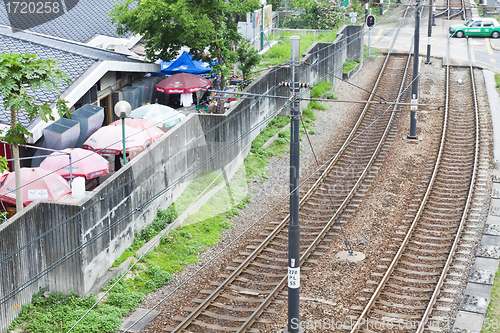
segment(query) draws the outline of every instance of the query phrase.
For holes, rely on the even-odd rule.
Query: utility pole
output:
[[[297,94],[299,93],[300,37],[296,36],[290,37],[291,43],[291,60],[292,80],[290,84],[290,91],[292,95],[291,120],[290,164],[290,214],[289,233],[288,270],[288,325],[283,332],[288,333],[298,333],[304,331],[300,327],[299,311],[300,289],[300,240],[299,217],[299,185],[300,145],[299,141],[300,111],[300,106]]]
[[[431,64],[430,56],[431,52],[431,44],[432,26],[432,9],[430,9],[435,7],[429,7],[428,24],[428,30],[427,49],[427,58],[425,63],[427,64]],[[432,0],[430,0],[429,1],[432,5]]]
[[[436,9],[434,5],[435,5],[435,0],[433,0],[431,3],[433,4],[432,9],[432,26],[436,26],[435,15]]]
[[[420,19],[420,14],[421,4],[420,0],[417,0],[417,3],[415,15],[415,22],[414,45],[414,54],[413,73],[412,90],[412,94],[411,103],[416,105],[411,105],[410,126],[410,132],[407,139],[417,139],[416,131],[417,123],[417,113],[418,93],[418,89],[419,55],[419,41]]]

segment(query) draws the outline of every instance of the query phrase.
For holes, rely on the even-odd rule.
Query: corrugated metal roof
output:
[[[83,43],[87,42],[95,36],[100,35],[115,37],[125,37],[116,34],[116,28],[112,23],[108,22],[109,18],[108,14],[112,9],[114,4],[123,0],[80,0],[78,4],[62,15],[53,20],[29,29],[29,31],[36,32],[69,40],[77,41]],[[10,26],[9,20],[5,6],[0,6],[0,24]],[[67,8],[71,7],[68,0]],[[29,19],[28,15],[25,19]]]
[[[43,59],[49,58],[60,61],[59,68],[69,75],[72,84],[76,80],[83,74],[95,63],[101,60],[142,63],[141,61],[131,59],[124,55],[79,44],[54,39],[23,32],[12,33],[10,28],[0,27],[0,52],[5,53],[9,52],[34,54]],[[3,101],[0,94],[0,122],[6,124],[10,124],[10,111],[4,109],[3,105]],[[36,97],[43,100],[55,100],[57,96],[55,93],[48,93],[46,90],[38,89],[35,92]],[[20,123],[26,127],[32,123],[24,113],[20,113]],[[61,93],[65,91],[69,86],[62,83],[59,87]]]

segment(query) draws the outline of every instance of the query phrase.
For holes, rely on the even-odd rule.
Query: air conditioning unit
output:
[[[123,100],[123,92],[121,90],[117,90],[112,92],[112,100],[111,102],[113,107],[112,110],[114,110],[114,107],[119,101]]]

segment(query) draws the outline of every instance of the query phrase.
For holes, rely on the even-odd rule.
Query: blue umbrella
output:
[[[145,119],[160,127],[161,127],[163,122],[165,127],[171,127],[175,125],[181,121],[186,116],[182,113],[177,111],[170,107],[164,105],[156,104],[151,104],[140,107],[134,110],[130,113],[129,118],[136,118]]]

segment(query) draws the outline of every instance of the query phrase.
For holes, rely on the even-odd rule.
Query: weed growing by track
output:
[[[58,292],[47,293],[41,287],[39,292],[33,295],[31,303],[24,305],[21,312],[11,325],[9,331],[18,328],[25,332],[58,333],[67,332],[86,311],[97,301],[96,297],[92,295],[88,297],[81,298],[72,293],[68,295]],[[128,310],[105,304],[100,304],[72,331],[76,333],[85,333],[116,332],[119,328],[122,322],[121,317],[127,314]]]
[[[480,333],[496,333],[500,332],[500,326],[499,328],[500,318],[500,270],[496,272],[491,295],[491,299],[488,308],[487,307],[483,328]],[[494,322],[497,325],[493,325]]]
[[[130,313],[143,301],[147,294],[171,282],[173,275],[184,269],[185,265],[198,262],[199,256],[206,248],[219,242],[222,232],[231,227],[231,219],[250,202],[248,194],[248,180],[258,176],[267,176],[266,168],[269,157],[288,151],[290,129],[282,129],[290,122],[289,117],[276,116],[252,143],[251,153],[237,172],[229,184],[222,185],[224,177],[217,178],[219,171],[201,175],[186,188],[180,198],[166,210],[160,210],[154,221],[144,228],[136,231],[136,236],[133,243],[112,265],[117,266],[135,256],[137,251],[177,218],[209,186],[208,190],[221,186],[216,195],[211,198],[209,203],[203,205],[186,219],[183,226],[162,237],[157,248],[151,252],[114,286],[106,297],[82,321],[72,332],[117,332],[122,322],[122,318]],[[12,324],[10,329],[20,328],[25,331],[46,333],[59,332],[67,332],[97,300],[96,296],[77,297],[73,292],[66,296],[59,292],[46,293],[43,289],[34,295],[31,303],[24,306],[19,316]],[[316,118],[314,111],[327,109],[322,103],[313,101],[304,109],[302,114],[309,134],[315,134],[311,128]],[[322,81],[311,92],[311,96],[322,96],[331,89],[331,84]],[[272,135],[278,135],[277,139],[266,149],[261,147]],[[119,278],[110,279],[108,286],[102,290],[107,291]]]
[[[494,74],[496,85],[497,90],[498,90],[500,96],[500,74]]]
[[[359,58],[354,61],[349,61],[346,59],[343,65],[343,73],[348,73],[356,67],[360,62]]]

